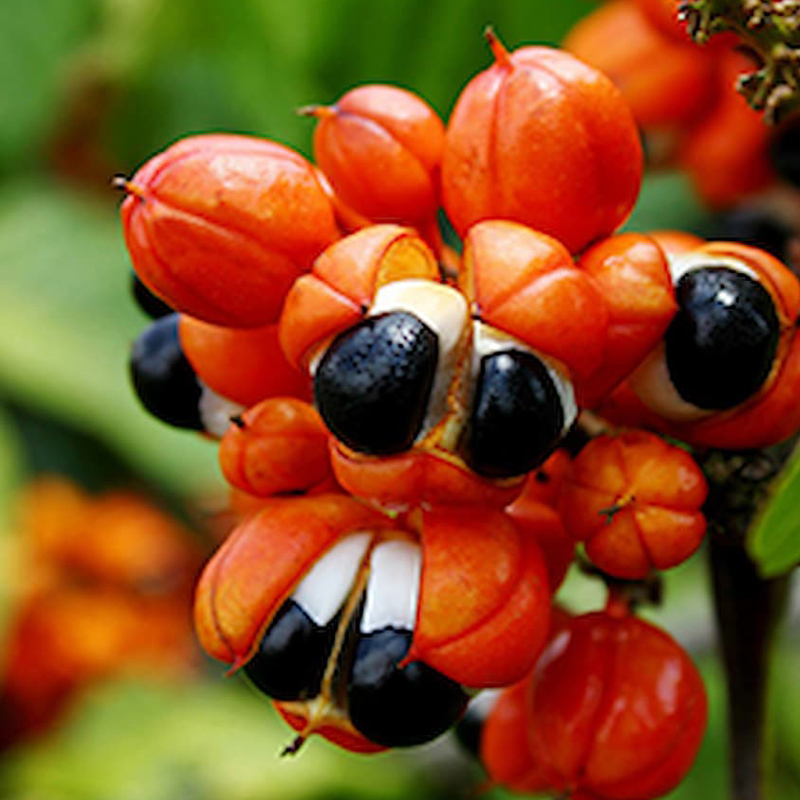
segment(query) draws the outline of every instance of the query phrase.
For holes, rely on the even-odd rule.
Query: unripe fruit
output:
[[[707,484],[700,469],[686,451],[668,444],[654,434],[632,430],[615,437],[601,436],[591,441],[575,459],[562,487],[559,507],[565,527],[575,540],[584,542],[587,554],[599,568],[614,576],[629,579],[644,578],[652,568],[663,569],[674,566],[688,558],[699,546],[705,533],[706,521],[700,509],[707,495]]]
[[[661,796],[678,784],[691,766],[705,730],[707,705],[703,683],[694,665],[680,646],[665,633],[629,614],[620,618],[605,612],[583,615],[572,620],[565,631],[555,637],[539,661],[530,700],[529,731],[532,755],[548,770],[554,788],[580,791],[603,800],[645,800]]]
[[[276,321],[284,297],[295,278],[310,268],[312,260],[339,235],[330,203],[316,177],[313,167],[301,155],[277,143],[250,137],[218,134],[185,138],[149,160],[129,181],[121,182],[128,194],[121,209],[126,241],[135,270],[147,286],[176,309],[212,323],[240,327],[257,327]]]
[[[314,135],[314,154],[316,162],[329,181],[338,201],[369,221],[411,224],[433,218],[438,206],[438,173],[444,142],[444,126],[434,111],[419,96],[398,87],[382,85],[364,85],[349,91],[331,107],[313,106],[306,110],[319,119]]]
[[[666,794],[684,778],[699,748],[706,724],[707,702],[701,677],[683,649],[664,632],[610,604],[607,610],[564,620],[561,628],[555,631],[528,680],[504,691],[485,721],[480,753],[491,778],[519,792],[549,791],[574,800],[649,800]]]
[[[634,119],[621,93],[605,76],[566,53],[544,47],[524,47],[509,54],[491,33],[489,37],[497,63],[472,79],[460,95],[448,125],[442,169],[443,205],[460,235],[477,221],[494,218],[515,220],[559,239],[572,253],[620,226],[630,212],[638,194],[642,169],[642,151]]]
[[[225,478],[233,486],[249,494],[265,497],[278,493],[307,491],[330,477],[330,471],[327,440],[328,434],[319,416],[310,404],[293,398],[277,397],[268,399],[249,409],[227,430],[220,443],[219,460]]]

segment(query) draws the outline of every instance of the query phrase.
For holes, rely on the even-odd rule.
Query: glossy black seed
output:
[[[493,478],[509,477],[526,473],[542,462],[556,447],[562,435],[565,421],[561,399],[553,380],[542,361],[531,353],[512,349],[493,353],[484,357],[481,362],[471,416],[461,447],[464,459],[476,473]]]
[[[447,730],[459,717],[467,703],[467,696],[459,685],[422,662],[414,661],[398,670],[397,666],[408,651],[412,639],[410,631],[385,628],[360,637],[357,648],[348,689],[348,708],[350,719],[357,730],[369,740],[388,747],[416,745],[431,740]]]
[[[168,315],[174,313],[174,309],[150,291],[137,275],[131,272],[131,293],[139,308],[148,316],[154,319],[158,319]]]
[[[679,308],[665,336],[666,360],[671,380],[681,398],[703,409],[722,410],[736,406],[758,391],[771,370],[780,334],[779,322],[772,298],[765,288],[750,276],[726,267],[707,266],[686,273],[677,283],[676,294]]]
[[[436,334],[415,316],[405,312],[392,312],[367,318],[338,336],[333,342],[319,364],[315,377],[315,399],[322,418],[335,436],[354,450],[370,454],[389,454],[401,452],[411,447],[422,426],[437,367],[438,341]]]
[[[775,169],[782,178],[796,187],[800,187],[800,121],[794,120],[793,122],[783,127],[772,139],[769,150],[770,159]]]
[[[744,206],[718,215],[704,237],[711,240],[736,241],[763,249],[782,261],[787,260],[789,242],[793,235],[791,228],[765,209],[748,206]]]
[[[277,700],[303,700],[313,698],[319,694],[322,679],[333,645],[340,617],[339,613],[325,626],[318,626],[295,601],[290,599],[285,602],[263,635],[257,652],[245,666],[244,670],[250,679],[262,692]]]
[[[189,363],[182,352],[178,335],[178,314],[171,314],[152,323],[134,342],[129,362],[130,376],[137,395],[147,410],[156,417],[173,426],[198,430],[203,430],[199,407],[202,389]]]

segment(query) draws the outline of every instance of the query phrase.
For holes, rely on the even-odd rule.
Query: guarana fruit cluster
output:
[[[195,627],[205,651],[248,676],[299,734],[292,749],[313,732],[352,750],[366,752],[429,741],[456,723],[475,689],[508,687],[486,722],[481,754],[493,779],[522,790],[557,790],[583,799],[657,797],[677,784],[693,761],[705,723],[705,695],[695,667],[670,636],[637,619],[616,590],[605,610],[571,619],[551,604],[579,542],[602,573],[635,581],[682,562],[699,547],[704,533],[705,478],[686,450],[662,440],[661,433],[698,447],[752,447],[779,441],[800,428],[799,284],[776,258],[746,245],[703,241],[681,233],[615,234],[635,203],[643,168],[639,134],[623,96],[605,76],[564,52],[537,46],[508,52],[490,32],[494,63],[463,88],[446,128],[425,101],[395,86],[361,85],[330,106],[305,109],[315,120],[314,165],[281,144],[243,136],[209,135],[186,138],[149,160],[124,186],[123,225],[141,296],[158,295],[157,318],[135,343],[130,364],[134,385],[145,406],[164,421],[220,438],[219,457],[239,523],[207,565],[196,590]],[[567,452],[581,410],[605,418],[605,434]],[[461,250],[444,243],[436,220],[443,209],[461,239]]]

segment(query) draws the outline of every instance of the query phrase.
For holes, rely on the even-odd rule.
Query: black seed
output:
[[[158,319],[168,315],[174,313],[174,309],[149,290],[146,286],[133,271],[131,274],[131,292],[135,301],[141,310],[148,316],[154,319]]]
[[[782,261],[787,260],[789,242],[793,235],[791,228],[766,210],[744,206],[719,215],[704,238],[725,241],[734,241],[761,248]]]
[[[393,312],[365,319],[336,338],[319,364],[315,377],[315,399],[322,418],[333,434],[352,449],[369,454],[389,454],[401,452],[411,447],[422,426],[437,366],[438,342],[436,334],[415,316],[405,312]]]
[[[707,266],[686,273],[677,283],[676,294],[679,308],[665,336],[666,360],[671,379],[681,398],[703,409],[720,410],[734,407],[758,391],[771,370],[780,334],[779,322],[772,298],[763,286],[747,275],[726,267]]]
[[[542,463],[558,444],[562,436],[565,421],[561,398],[549,373],[542,361],[531,353],[515,350],[504,350],[485,356],[481,362],[470,421],[465,433],[461,448],[464,459],[476,473],[495,478],[522,475]]]
[[[782,178],[796,187],[800,187],[800,121],[795,120],[783,127],[772,139],[769,150],[770,159],[774,168]]]
[[[171,314],[156,321],[139,336],[133,345],[129,364],[131,379],[140,401],[151,414],[173,426],[198,430],[204,429],[200,416],[199,405],[202,389],[189,363],[182,352],[178,335],[178,314]]]
[[[409,650],[412,636],[409,631],[386,628],[360,637],[348,689],[348,709],[351,721],[358,731],[371,741],[388,747],[416,745],[431,740],[447,730],[458,718],[466,705],[467,696],[459,685],[422,662],[414,661],[400,669],[396,667]]]
[[[244,670],[250,679],[262,692],[277,700],[303,700],[313,698],[319,694],[321,683],[335,637],[340,615],[339,613],[324,627],[317,625],[296,602],[287,599],[263,635],[257,652],[245,666]]]

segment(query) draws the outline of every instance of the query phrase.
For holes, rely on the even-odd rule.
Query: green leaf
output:
[[[217,477],[215,446],[192,433],[177,431],[151,418],[137,403],[127,377],[127,360],[130,344],[149,322],[137,309],[129,293],[130,270],[113,193],[105,204],[47,182],[27,182],[6,186],[0,193],[0,315],[4,332],[0,339],[0,393],[36,412],[62,419],[104,441],[127,459],[135,470],[175,492],[196,492],[208,487]]]
[[[770,489],[770,498],[762,509],[749,533],[748,542],[748,551],[757,564],[763,577],[773,577],[791,570],[800,560],[800,515],[797,511],[800,507],[800,448],[796,447],[789,461]]]

